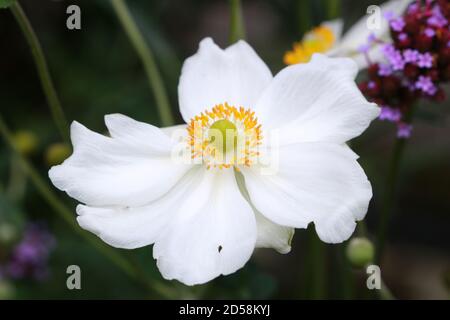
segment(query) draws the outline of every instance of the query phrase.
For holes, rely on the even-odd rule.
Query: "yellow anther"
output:
[[[207,168],[217,168],[221,169],[235,167],[240,165],[251,166],[255,161],[259,154],[257,149],[261,142],[262,137],[261,130],[261,125],[259,125],[254,111],[241,107],[237,108],[226,103],[214,106],[211,110],[207,110],[192,118],[189,122],[187,129],[189,135],[187,144],[191,151],[192,158],[200,158]]]

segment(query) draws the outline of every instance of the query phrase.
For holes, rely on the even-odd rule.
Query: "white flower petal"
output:
[[[186,132],[187,124],[179,124],[181,125],[177,125],[166,127],[160,128],[161,131],[165,134],[170,137],[172,137],[174,133],[179,132],[181,132],[180,133],[184,131],[186,136],[187,134],[187,130]],[[177,140],[179,139],[174,139]]]
[[[199,172],[196,182],[190,187],[186,196],[178,202],[176,216],[171,220],[170,224],[163,234],[156,241],[153,253],[160,271],[165,279],[176,279],[188,285],[204,283],[222,274],[226,275],[234,272],[242,267],[249,259],[255,247],[256,237],[256,224],[254,215],[250,206],[240,193],[232,170],[209,171],[203,168]]]
[[[334,20],[326,21],[321,24],[321,26],[323,26],[327,27],[332,30],[335,39],[335,43],[338,43],[341,39],[343,31],[344,23],[343,19],[336,19]]]
[[[364,172],[356,160],[356,155],[345,145],[315,142],[316,143],[301,143],[282,147],[272,152],[279,152],[279,165],[277,173],[272,175],[262,175],[260,169],[256,167],[242,170],[252,204],[266,217],[270,220],[281,225],[305,229],[310,222],[314,222],[318,235],[324,242],[337,243],[348,239],[353,232],[356,225],[355,221],[363,219],[366,213],[369,202],[372,196],[371,186]]]
[[[172,140],[155,127],[138,123],[137,129],[130,125],[133,120],[122,117],[107,117],[107,124],[114,138],[99,135],[76,122],[71,125],[71,137],[74,149],[73,154],[63,164],[50,168],[49,177],[55,186],[79,201],[91,206],[135,206],[147,204],[166,193],[187,171],[191,167],[187,165],[175,164],[171,158]]]
[[[175,217],[178,211],[180,202],[191,192],[191,188],[197,183],[199,172],[199,168],[195,167],[188,172],[173,188],[162,197],[145,206],[133,207],[118,207],[100,208],[81,205],[77,207],[78,216],[77,221],[82,228],[91,232],[98,236],[105,242],[114,247],[130,249],[142,247],[154,243],[158,237]]]
[[[132,146],[136,148],[136,150],[146,149],[149,151],[151,150],[157,154],[163,153],[169,151],[172,145],[172,141],[168,139],[161,129],[152,125],[142,122],[137,121],[131,118],[121,114],[111,114],[105,116],[105,123],[112,138],[128,146]]]
[[[227,102],[231,105],[240,106],[247,108],[253,107],[261,93],[270,82],[272,78],[270,70],[247,43],[241,40],[224,50],[218,47],[209,37],[200,42],[199,49],[197,53],[186,60],[183,66],[178,89],[180,110],[184,120],[188,122],[194,116],[221,103]]]
[[[78,215],[77,220],[82,228],[95,234],[108,244],[114,247],[119,248],[132,249],[142,247],[154,243],[158,235],[170,219],[172,213],[163,205],[169,205],[166,200],[158,209],[158,205],[153,205],[131,208],[101,208],[78,205],[77,210]]]
[[[308,141],[330,141],[342,143],[360,135],[368,126],[372,120],[378,116],[379,108],[373,103],[369,103],[363,96],[353,80],[358,70],[354,61],[347,58],[329,58],[323,55],[316,54],[308,64],[299,64],[287,67],[277,74],[272,83],[257,103],[256,112],[262,123],[262,127],[266,132],[272,129],[280,129],[280,143],[284,144]]]
[[[353,59],[358,66],[358,70],[363,70],[369,66],[369,62],[372,63],[372,64],[379,63],[386,61],[386,59],[380,47],[381,46],[377,44],[377,45],[372,46],[367,53],[367,56],[363,53],[357,52],[353,54],[348,55],[348,57]],[[370,60],[371,61],[368,61],[367,57],[368,56]]]
[[[291,249],[291,241],[295,232],[294,228],[279,225],[269,220],[260,213],[251,203],[248,192],[245,186],[245,182],[244,177],[241,172],[236,171],[235,174],[237,184],[241,193],[249,203],[255,213],[257,229],[257,233],[256,248],[272,248],[283,254],[289,253]]]
[[[372,30],[367,27],[367,20],[369,16],[365,15],[352,26],[343,36],[340,42],[336,45],[331,54],[333,56],[351,56],[357,53],[360,46],[367,43],[369,35],[373,34],[377,37],[383,40],[388,40],[389,34],[389,24],[383,15],[387,12],[391,12],[395,15],[400,15],[413,0],[391,0],[380,6],[381,10],[381,23],[379,28]]]
[[[291,242],[293,235],[294,237],[295,229],[293,228],[279,225],[273,222],[268,219],[263,215],[256,210],[255,209],[255,213],[257,228],[257,235],[256,248],[272,248],[282,254],[288,254],[291,250]]]

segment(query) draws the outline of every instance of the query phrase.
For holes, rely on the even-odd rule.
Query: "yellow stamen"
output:
[[[284,63],[289,65],[294,64],[301,63],[305,63],[309,61],[314,53],[323,53],[331,49],[336,41],[335,36],[331,28],[324,26],[319,26],[312,30],[307,33],[303,38],[301,42],[294,43],[293,50],[286,52],[284,56]]]
[[[225,103],[217,105],[210,110],[204,111],[190,120],[187,129],[189,134],[187,144],[190,149],[192,159],[201,159],[208,169],[213,168],[237,168],[241,165],[250,166],[255,162],[259,155],[258,149],[262,139],[261,128],[253,111],[242,107],[236,108]]]

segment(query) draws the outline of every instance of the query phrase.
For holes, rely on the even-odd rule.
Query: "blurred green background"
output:
[[[68,119],[79,121],[95,131],[104,132],[103,115],[110,113],[122,113],[138,120],[158,125],[159,121],[154,99],[140,61],[107,0],[78,1],[22,0],[22,5],[42,44],[57,91]],[[449,297],[450,267],[450,102],[439,104],[421,104],[414,124],[413,137],[409,140],[402,164],[394,214],[390,224],[389,243],[382,267],[383,278],[397,298],[430,298],[445,299]],[[12,280],[0,279],[0,298],[75,298],[161,298],[138,280],[131,278],[82,238],[50,208],[31,183],[27,182],[24,192],[16,199],[6,198],[7,185],[14,174],[20,174],[11,165],[16,160],[2,139],[0,145],[0,224],[13,225],[18,235],[29,220],[43,222],[56,239],[56,245],[49,258],[49,276],[40,282],[32,279]],[[192,288],[162,280],[151,254],[151,247],[130,251],[115,249],[141,268],[142,276],[174,289],[173,298],[374,298],[374,293],[365,289],[365,272],[350,266],[344,255],[346,243],[339,245],[323,245],[325,256],[323,265],[312,275],[308,266],[314,258],[314,253],[305,245],[312,232],[297,229],[290,255],[281,255],[269,249],[258,250],[246,267],[231,276],[221,277],[205,285]],[[183,60],[194,53],[201,39],[209,35],[222,46],[227,46],[229,29],[229,12],[228,1],[211,0],[161,1],[128,0],[128,4],[135,20],[153,51],[178,122],[182,122],[178,109],[176,89]],[[10,11],[3,8],[0,12],[0,113],[14,133],[23,130],[31,131],[38,140],[37,150],[28,157],[46,180],[49,167],[45,159],[46,150],[53,143],[61,141],[52,119],[26,42]],[[366,7],[383,1],[338,1],[339,12],[329,12],[327,0],[243,0],[243,7],[247,39],[275,74],[283,67],[283,54],[310,28],[340,12],[347,28],[366,12]],[[395,138],[395,127],[375,120],[367,132],[353,142],[352,148],[361,156],[361,163],[373,185],[374,196],[366,219],[370,233],[375,231],[388,160]],[[82,272],[82,290],[67,290],[66,285],[66,267],[73,264],[80,265]],[[66,7],[74,3],[81,7],[82,30],[66,29]],[[57,195],[73,209],[76,204],[58,190]],[[0,243],[0,260],[8,249],[8,245]]]

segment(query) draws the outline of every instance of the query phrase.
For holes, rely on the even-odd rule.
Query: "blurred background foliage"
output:
[[[140,61],[107,0],[81,1],[21,0],[22,5],[42,44],[56,88],[68,120],[76,120],[99,132],[105,132],[103,116],[110,113],[122,113],[139,120],[158,125],[159,121],[154,99]],[[448,298],[450,271],[450,147],[449,100],[443,104],[420,104],[413,134],[409,142],[402,164],[395,209],[389,231],[389,243],[382,267],[383,276],[397,298]],[[57,241],[49,259],[49,276],[45,279],[0,280],[0,298],[156,298],[161,297],[137,279],[130,279],[124,272],[85,241],[48,206],[17,165],[17,160],[2,140],[0,146],[0,226],[12,226],[15,235],[20,235],[29,221],[43,222]],[[163,283],[173,289],[173,298],[372,298],[377,297],[365,288],[365,272],[351,267],[345,256],[346,243],[339,245],[320,245],[325,258],[319,266],[314,265],[315,253],[305,243],[316,235],[310,230],[298,230],[294,238],[292,253],[281,255],[271,250],[258,250],[246,267],[231,276],[221,277],[205,285],[192,288],[162,280],[151,255],[151,247],[130,251],[115,249],[139,266],[143,277]],[[201,39],[209,35],[222,46],[227,46],[229,29],[229,2],[221,0],[151,1],[128,0],[128,6],[153,52],[164,82],[177,123],[183,122],[177,110],[177,84],[183,60],[195,52]],[[0,10],[0,112],[13,132],[31,132],[36,141],[30,149],[25,145],[27,156],[48,183],[48,148],[61,140],[48,108],[27,44],[10,10]],[[383,1],[317,0],[243,0],[243,7],[247,40],[276,74],[283,66],[282,56],[304,32],[330,18],[343,16],[347,28],[365,13],[368,5]],[[386,123],[374,122],[366,133],[354,141],[352,146],[361,157],[361,163],[374,186],[374,195],[367,218],[369,234],[375,231],[388,160],[395,137],[395,129]],[[66,287],[66,267],[72,264],[80,265],[82,272],[82,290],[69,291]],[[66,7],[71,4],[80,5],[82,15],[82,30],[66,29]],[[0,263],[4,253],[16,240],[0,243]],[[73,209],[75,203],[58,191],[58,196]]]

